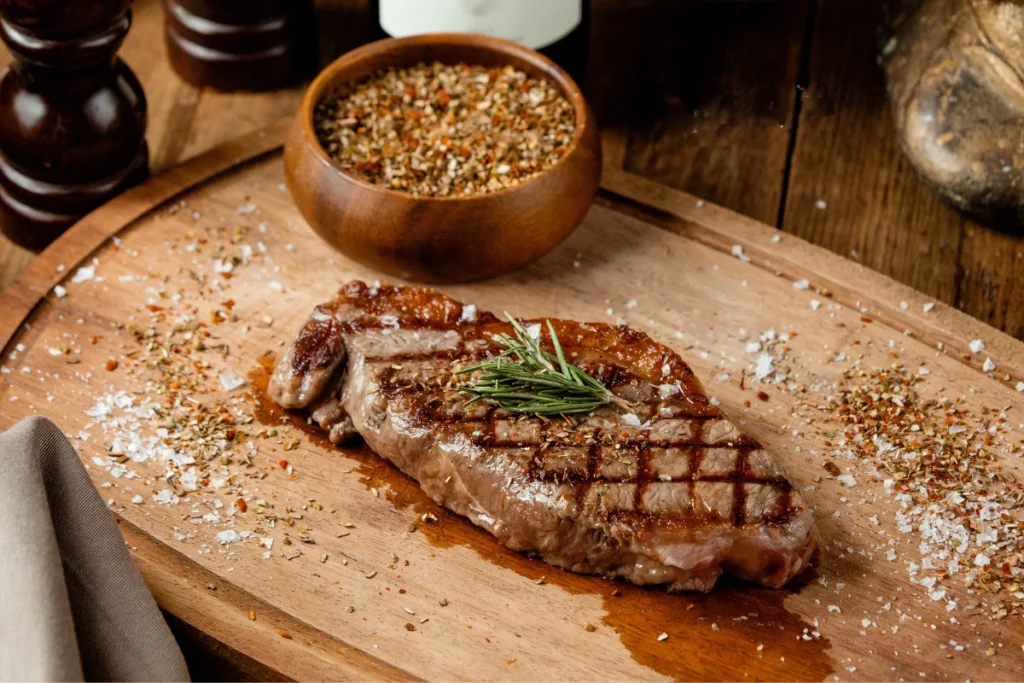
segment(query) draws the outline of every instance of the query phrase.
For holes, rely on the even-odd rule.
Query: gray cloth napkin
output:
[[[44,418],[28,418],[0,436],[0,680],[137,680],[188,680],[188,672],[181,653],[156,604],[135,567],[113,517],[97,493],[76,452],[57,427]]]

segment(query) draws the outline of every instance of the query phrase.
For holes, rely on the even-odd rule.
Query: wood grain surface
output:
[[[822,473],[834,425],[808,406],[825,401],[845,370],[925,366],[930,374],[917,388],[924,400],[956,395],[958,408],[978,415],[996,405],[1016,422],[1024,406],[1013,386],[1024,379],[1024,344],[921,294],[793,236],[777,237],[776,229],[616,167],[629,140],[611,135],[602,198],[569,241],[529,268],[486,283],[446,287],[444,291],[485,308],[524,315],[624,321],[679,349],[729,415],[777,456],[813,510],[824,538],[813,570],[780,592],[725,582],[708,595],[676,595],[564,572],[499,547],[489,535],[432,504],[410,480],[364,449],[334,449],[298,415],[283,414],[264,399],[265,365],[302,324],[312,307],[353,276],[371,280],[377,275],[334,254],[305,225],[282,187],[281,126],[246,136],[138,187],[90,216],[33,262],[0,297],[0,340],[6,372],[0,374],[0,430],[29,414],[46,414],[68,433],[121,525],[140,569],[166,612],[228,649],[253,675],[301,678],[588,679],[1009,679],[1024,667],[1018,618],[998,621],[930,598],[925,587],[911,583],[904,563],[918,557],[918,537],[896,531],[896,506],[869,467],[842,462],[860,482],[855,490]],[[193,492],[165,480],[166,464],[141,458],[116,471],[104,445],[117,435],[85,413],[104,397],[125,390],[137,403],[168,391],[160,360],[144,369],[151,326],[158,336],[191,320],[212,333],[190,356],[200,388],[180,398],[253,417],[237,435],[236,459],[249,452],[251,468],[235,463],[226,495],[206,488]],[[750,337],[768,330],[787,331],[788,341],[773,347],[775,364],[803,389],[753,382]],[[1021,478],[1021,459],[997,447],[997,471]],[[978,355],[965,352],[973,339],[983,339],[998,372],[982,372]],[[227,371],[249,378],[245,387],[229,391],[217,379]],[[972,598],[956,582],[947,583],[948,598],[967,605]],[[161,505],[154,494],[173,485],[179,502]],[[138,430],[156,435],[164,421],[142,418]],[[270,525],[264,508],[295,523]],[[234,256],[234,267],[226,278],[222,263]],[[901,561],[882,559],[890,547]],[[768,400],[750,400],[762,387]]]
[[[850,257],[1014,335],[1024,339],[1024,246],[1021,237],[995,232],[961,217],[921,186],[896,146],[875,51],[879,1],[807,0],[744,3],[655,0],[594,0],[591,60],[586,90],[603,124],[630,136],[623,163],[630,171],[725,206]],[[134,25],[121,53],[137,73],[146,90],[150,108],[148,137],[156,173],[240,134],[269,124],[296,110],[302,89],[260,94],[224,94],[187,86],[170,70],[162,37],[160,0],[136,0]],[[317,0],[320,60],[323,64],[355,45],[366,18],[366,0]],[[11,281],[33,256],[0,238],[0,287]]]

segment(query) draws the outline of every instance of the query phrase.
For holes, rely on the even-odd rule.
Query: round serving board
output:
[[[840,426],[830,420],[829,397],[845,371],[886,369],[894,363],[929,373],[916,387],[922,399],[951,398],[973,416],[1007,414],[993,438],[994,472],[1019,478],[1022,401],[1014,386],[1024,378],[1024,345],[939,303],[796,238],[621,171],[622,140],[607,138],[603,195],[569,241],[529,268],[486,282],[442,289],[484,309],[523,315],[625,322],[680,350],[728,414],[776,455],[815,512],[823,540],[813,568],[786,589],[772,592],[725,580],[708,595],[677,595],[564,572],[498,546],[489,535],[430,503],[416,485],[365,449],[335,449],[308,427],[302,417],[277,411],[262,395],[267,366],[312,310],[351,278],[379,278],[331,251],[304,225],[282,184],[281,125],[226,145],[133,190],[87,217],[40,256],[0,297],[0,429],[30,415],[48,416],[66,432],[121,525],[141,572],[164,609],[274,676],[304,679],[389,678],[557,680],[628,679],[853,679],[1014,678],[1024,667],[1020,616],[990,620],[991,607],[1007,597],[970,592],[954,577],[941,584],[945,593],[911,581],[908,563],[921,563],[920,535],[897,528],[898,503],[869,464],[846,457],[831,444]],[[968,351],[976,338],[984,341],[983,353]],[[981,371],[989,356],[997,370]]]

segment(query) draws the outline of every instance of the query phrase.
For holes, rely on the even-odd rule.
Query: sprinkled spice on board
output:
[[[576,129],[574,108],[554,83],[508,66],[502,68],[422,63],[411,68],[382,70],[368,79],[351,84],[317,104],[314,115],[315,132],[328,154],[342,169],[368,182],[417,195],[437,197],[482,194],[511,187],[532,178],[559,161],[568,149]]]
[[[831,444],[838,452],[873,464],[885,490],[901,505],[894,518],[900,533],[919,535],[920,562],[911,560],[907,566],[911,581],[925,587],[931,600],[945,602],[949,611],[961,608],[998,618],[1024,614],[1024,487],[1008,472],[997,466],[992,438],[1008,425],[1005,412],[987,410],[980,416],[973,415],[954,399],[923,400],[914,388],[923,378],[895,361],[889,368],[875,371],[848,370],[830,402],[830,420],[843,426]],[[973,589],[984,588],[963,605],[947,593],[946,586],[955,581]]]

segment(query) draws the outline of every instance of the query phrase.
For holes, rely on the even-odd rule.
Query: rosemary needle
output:
[[[609,391],[601,382],[567,361],[558,337],[550,320],[546,321],[554,353],[542,349],[540,333],[533,337],[515,318],[505,312],[513,328],[514,336],[502,333],[495,338],[505,348],[499,355],[482,363],[456,371],[456,376],[480,372],[475,380],[458,388],[459,392],[470,396],[467,407],[483,399],[512,413],[530,413],[543,416],[586,413],[610,403],[629,409],[629,404]]]

